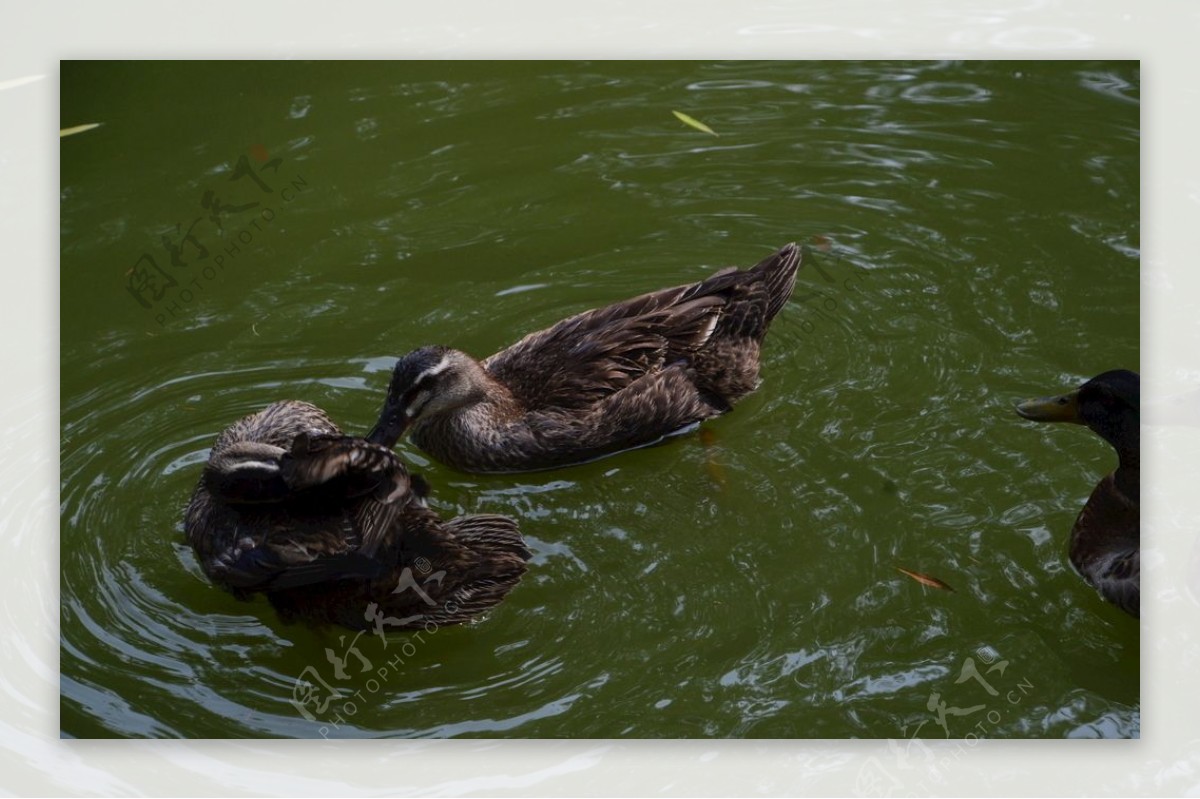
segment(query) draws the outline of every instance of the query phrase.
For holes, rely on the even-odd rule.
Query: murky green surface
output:
[[[1138,366],[1139,75],[1135,63],[64,64],[61,126],[101,121],[103,127],[61,140],[62,734],[72,736],[500,736],[1043,737],[1139,734],[1139,624],[1105,603],[1071,571],[1065,536],[1096,480],[1115,465],[1115,454],[1083,428],[1030,425],[1014,417],[1014,399],[1059,391],[1105,369]],[[315,401],[353,433],[372,425],[394,357],[424,343],[449,344],[483,356],[570,313],[756,260],[791,239],[811,248],[794,297],[769,332],[761,391],[709,427],[711,443],[695,435],[581,467],[523,476],[470,477],[434,463],[405,442],[400,452],[428,477],[443,512],[503,512],[519,517],[535,556],[526,580],[484,621],[417,639],[362,637],[341,681],[325,653],[343,654],[351,637],[280,624],[265,601],[241,603],[207,583],[182,538],[182,511],[215,435],[236,418],[283,397]],[[308,666],[348,697],[306,717],[291,703],[296,680]],[[922,587],[897,566],[942,578],[955,593]],[[681,124],[670,111],[685,111],[721,134],[714,138]],[[182,246],[174,266],[162,236]]]

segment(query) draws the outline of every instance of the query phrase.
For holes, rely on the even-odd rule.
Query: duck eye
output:
[[[409,392],[406,397],[405,408],[406,415],[410,418],[414,418],[419,415],[431,397],[431,392],[423,388],[416,388]]]

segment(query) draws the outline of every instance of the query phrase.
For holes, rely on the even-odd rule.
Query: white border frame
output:
[[[0,649],[0,788],[15,793],[288,794],[694,794],[854,794],[872,757],[889,758],[886,742],[726,741],[187,741],[59,741],[58,736],[58,338],[58,60],[62,58],[584,58],[1141,58],[1143,73],[1142,369],[1147,389],[1144,610],[1142,624],[1143,740],[1130,742],[986,741],[972,747],[947,741],[933,770],[897,790],[959,795],[1200,793],[1200,693],[1192,679],[1200,670],[1200,490],[1200,425],[1188,411],[1200,410],[1200,267],[1190,255],[1200,209],[1195,47],[1200,26],[1200,3],[1131,4],[1125,0],[843,0],[838,3],[620,0],[584,8],[563,2],[341,3],[213,0],[169,10],[165,4],[119,0],[100,4],[46,3],[7,10],[0,57],[0,230],[10,246],[3,299],[5,379],[1,388],[0,532],[0,611],[7,645]]]

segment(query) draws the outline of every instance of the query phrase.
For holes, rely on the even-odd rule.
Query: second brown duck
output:
[[[411,432],[413,442],[440,461],[466,472],[516,472],[570,465],[653,443],[730,410],[734,402],[758,388],[760,346],[769,325],[791,296],[800,262],[800,250],[793,242],[749,269],[728,268],[696,283],[660,290],[570,317],[480,361],[461,351],[439,346],[422,347],[401,358],[395,367],[381,416],[367,440],[392,448],[405,432]]]

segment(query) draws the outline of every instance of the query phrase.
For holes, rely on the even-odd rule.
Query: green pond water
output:
[[[1116,465],[1112,449],[1082,427],[1025,423],[1011,409],[1017,399],[1062,391],[1107,368],[1137,368],[1139,352],[1139,71],[1136,62],[800,63],[64,63],[60,125],[102,124],[61,141],[61,731],[65,737],[448,736],[565,737],[1126,737],[1139,735],[1139,623],[1098,598],[1068,564],[1065,536],[1096,481]],[[757,260],[791,240],[808,249],[795,293],[766,338],[762,388],[705,432],[574,468],[514,476],[469,476],[437,464],[405,440],[397,451],[429,480],[442,515],[498,511],[518,518],[534,556],[527,577],[498,609],[471,626],[383,638],[281,624],[265,600],[241,602],[208,583],[183,538],[182,512],[215,436],[237,418],[285,397],[312,401],[359,435],[374,423],[394,358],[422,344],[448,344],[482,357],[569,314]],[[293,703],[304,673],[343,694],[323,707]],[[956,591],[926,587],[897,569],[933,575]],[[718,137],[682,124],[673,109],[703,121]],[[340,679],[327,652],[348,662]]]

